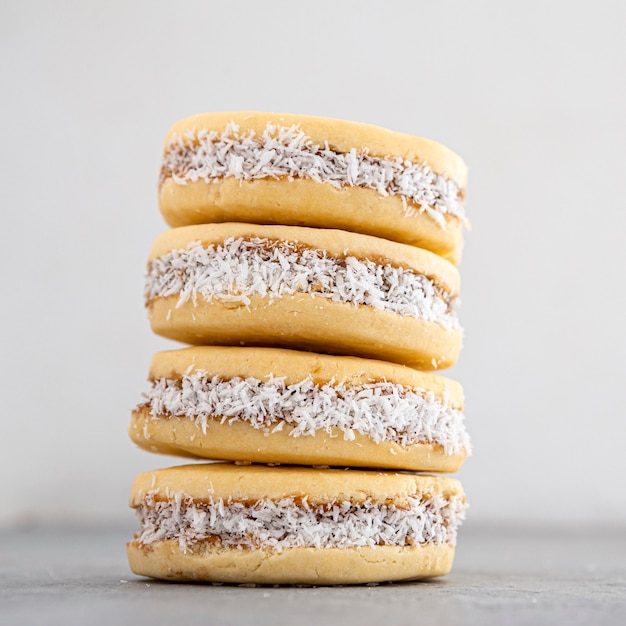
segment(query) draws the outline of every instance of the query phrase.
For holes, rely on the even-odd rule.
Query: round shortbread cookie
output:
[[[461,253],[467,171],[462,160],[453,152],[436,142],[367,124],[326,118],[273,113],[242,112],[197,114],[176,123],[167,134],[159,190],[160,210],[170,226],[231,221],[335,228],[377,236],[427,249],[458,263]]]
[[[149,373],[150,387],[144,402],[133,411],[129,431],[131,439],[142,448],[159,453],[248,462],[369,467],[441,472],[453,472],[459,469],[470,450],[469,438],[464,425],[462,387],[455,381],[394,364],[352,357],[339,357],[272,348],[197,347],[158,353],[153,358]]]
[[[170,580],[262,584],[353,584],[396,580],[410,580],[445,575],[451,568],[458,527],[464,518],[465,498],[459,482],[449,478],[352,470],[329,470],[306,468],[247,466],[217,463],[185,466],[144,473],[136,477],[131,493],[130,504],[137,512],[140,528],[127,548],[130,565],[135,574]]]
[[[378,238],[337,230],[227,223],[183,227],[167,231],[157,238],[150,253],[145,294],[152,328],[157,334],[191,344],[276,346],[381,359],[424,369],[439,369],[454,365],[461,347],[462,333],[456,313],[459,283],[458,270],[450,263],[430,252]]]

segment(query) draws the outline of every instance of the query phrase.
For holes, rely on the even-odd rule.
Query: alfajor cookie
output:
[[[465,499],[460,483],[453,479],[427,476],[348,470],[253,466],[240,466],[216,463],[185,466],[144,473],[137,477],[132,488],[130,503],[137,513],[140,528],[126,548],[131,568],[135,574],[168,580],[266,584],[343,584],[416,579],[445,575],[451,569],[458,526],[464,517]]]
[[[463,225],[465,221],[464,201],[467,172],[463,161],[454,153],[436,142],[366,124],[325,118],[272,113],[240,112],[200,114],[180,121],[171,128],[166,137],[159,189],[159,205],[165,220],[172,226],[232,221],[265,224],[301,225],[345,230],[378,236],[427,249],[457,262],[461,255]]]
[[[129,429],[130,438],[142,448],[160,453],[249,462],[391,468],[396,469],[449,472],[458,470],[470,450],[469,438],[464,425],[462,387],[455,381],[386,362],[269,348],[196,347],[158,353],[153,358],[149,375],[150,387],[143,402],[133,412]]]
[[[150,253],[145,290],[146,302],[153,331],[166,337],[192,344],[276,346],[381,359],[424,369],[437,369],[454,365],[461,347],[462,334],[457,315],[459,275],[454,265],[431,252],[370,236],[329,229],[226,223],[183,227],[170,230],[157,237]]]

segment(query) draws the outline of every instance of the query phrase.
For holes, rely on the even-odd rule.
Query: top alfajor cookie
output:
[[[367,124],[326,118],[274,113],[242,112],[222,112],[195,115],[178,122],[171,128],[166,137],[159,189],[160,209],[167,223],[172,227],[217,222],[298,225],[339,229],[376,236],[430,250],[456,263],[461,255],[463,226],[466,221],[464,207],[467,172],[465,164],[455,153],[433,141]]]

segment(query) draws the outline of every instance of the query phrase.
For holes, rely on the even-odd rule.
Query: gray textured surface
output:
[[[6,530],[0,533],[0,625],[19,624],[112,624],[247,624],[288,625],[309,624],[442,624],[626,624],[626,528],[574,529],[479,528],[468,525],[462,529],[453,573],[446,578],[430,582],[364,587],[323,588],[251,588],[171,584],[137,578],[128,571],[123,547],[133,528],[74,528],[64,527]]]

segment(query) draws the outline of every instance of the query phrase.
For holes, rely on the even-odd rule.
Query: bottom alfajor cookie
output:
[[[127,549],[130,566],[135,574],[167,580],[233,583],[326,585],[411,580],[445,575],[451,569],[458,526],[464,517],[465,497],[459,482],[449,478],[352,470],[251,466],[216,463],[177,467],[140,474],[132,487],[130,505],[137,510],[140,527]]]

